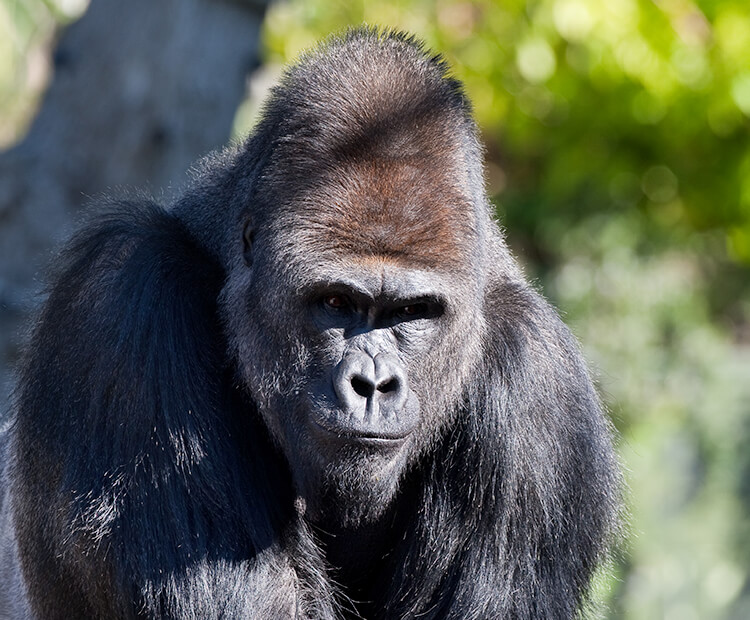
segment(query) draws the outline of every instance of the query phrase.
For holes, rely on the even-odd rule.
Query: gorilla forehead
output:
[[[399,264],[430,269],[452,270],[467,266],[477,241],[475,230],[475,216],[469,197],[463,193],[458,175],[445,174],[446,164],[439,162],[418,162],[371,159],[342,163],[336,168],[323,172],[319,181],[310,185],[292,200],[282,202],[277,223],[288,231],[276,230],[277,238],[282,241],[291,234],[293,244],[298,250],[329,258],[339,256],[366,261],[385,259]]]

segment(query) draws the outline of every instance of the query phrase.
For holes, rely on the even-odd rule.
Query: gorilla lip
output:
[[[335,438],[341,441],[346,441],[374,447],[395,447],[405,442],[407,438],[411,435],[413,428],[408,428],[400,433],[372,433],[365,431],[359,431],[355,429],[339,427],[334,429],[324,424],[317,420],[312,420],[314,429],[319,434],[324,434],[329,441],[331,437]]]

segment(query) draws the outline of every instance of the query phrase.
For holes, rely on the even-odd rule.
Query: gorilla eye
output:
[[[422,303],[409,304],[400,308],[397,313],[403,317],[412,318],[416,317],[421,316],[427,313],[428,308],[427,304],[422,302]]]
[[[342,310],[348,307],[349,305],[348,299],[342,295],[329,295],[324,298],[323,301],[326,307],[335,310]]]

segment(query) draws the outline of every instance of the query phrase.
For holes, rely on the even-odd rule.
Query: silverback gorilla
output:
[[[404,34],[362,28],[331,40],[290,68],[270,97],[259,125],[245,144],[209,158],[185,193],[166,209],[145,199],[113,201],[76,236],[62,258],[23,365],[12,424],[4,436],[0,614],[4,618],[334,619],[341,618],[572,619],[586,606],[588,585],[616,528],[618,475],[609,430],[576,343],[553,310],[525,281],[493,219],[483,187],[482,157],[466,96],[443,62]]]

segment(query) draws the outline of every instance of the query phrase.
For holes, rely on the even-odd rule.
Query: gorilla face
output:
[[[463,209],[461,228],[471,227],[472,205],[450,176],[437,176],[434,170],[450,171],[444,160],[398,161],[362,157],[352,164],[349,160],[318,175],[312,170],[273,170],[264,193],[267,217],[246,221],[244,232],[245,259],[233,272],[224,300],[231,331],[238,335],[240,361],[253,399],[291,465],[299,495],[306,501],[308,514],[317,520],[341,516],[345,523],[371,519],[381,514],[396,494],[403,471],[432,443],[454,410],[481,326],[477,311],[481,296],[472,270],[471,240],[455,234],[457,217]],[[278,191],[280,175],[298,188],[295,194]],[[280,284],[269,291],[269,280]]]

